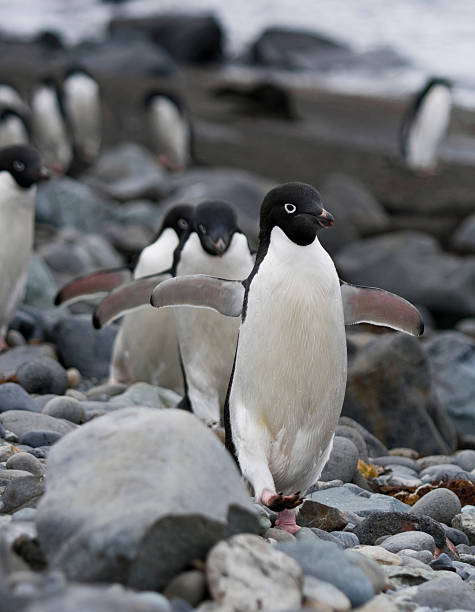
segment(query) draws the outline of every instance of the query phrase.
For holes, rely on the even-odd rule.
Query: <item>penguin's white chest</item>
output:
[[[331,258],[317,240],[303,248],[290,241],[282,230],[276,227],[272,231],[269,249],[250,285],[246,317],[240,331],[235,370],[230,398],[231,427],[237,451],[250,440],[261,445],[278,490],[303,490],[317,478],[326,459],[325,452],[331,443],[342,405],[345,391],[347,359],[343,311],[339,280]]]

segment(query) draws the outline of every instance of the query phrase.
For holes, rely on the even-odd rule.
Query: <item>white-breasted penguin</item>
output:
[[[152,91],[145,98],[144,102],[155,150],[159,161],[163,166],[172,171],[183,169],[190,163],[192,156],[192,135],[191,122],[182,102],[178,97],[172,94],[158,91]]]
[[[452,102],[451,84],[447,79],[439,78],[430,78],[412,101],[403,119],[400,132],[400,140],[401,152],[408,166],[415,170],[430,170],[435,167],[437,160],[438,148],[447,131],[450,119]]]
[[[0,106],[5,107],[11,108],[15,110],[23,116],[29,116],[29,109],[27,105],[23,100],[19,93],[10,83],[0,82]]]
[[[0,107],[0,148],[2,148],[18,144],[28,144],[30,140],[30,133],[29,126],[24,116],[15,109],[11,107]]]
[[[120,382],[130,384],[140,381],[172,389],[179,393],[183,393],[183,377],[179,359],[174,316],[172,312],[160,312],[150,306],[148,294],[146,303],[133,311],[125,314],[114,343],[110,369],[110,382]],[[137,279],[172,269],[174,252],[179,244],[181,237],[189,231],[194,207],[187,204],[178,204],[169,209],[165,215],[160,230],[149,246],[144,248],[140,254],[133,273],[133,278]],[[55,301],[55,305],[71,303],[91,297],[102,296],[127,283],[132,278],[127,269],[114,269],[99,271],[74,280],[67,284],[59,291]]]
[[[72,144],[55,82],[50,78],[45,78],[37,84],[32,93],[30,100],[32,116],[32,124],[33,140],[41,153],[46,166],[55,172],[61,174],[67,172],[73,157]]]
[[[318,191],[308,184],[287,183],[269,191],[261,206],[259,245],[253,270],[243,283],[198,275],[166,280],[153,291],[152,304],[156,306],[190,306],[210,308],[232,317],[242,317],[233,371],[228,390],[225,415],[227,445],[236,458],[243,474],[253,488],[256,501],[280,512],[277,525],[289,531],[296,531],[295,508],[302,503],[301,495],[317,480],[329,456],[345,393],[347,366],[345,325],[363,321],[392,327],[416,335],[422,333],[422,320],[417,310],[403,299],[378,289],[356,287],[340,282],[332,260],[317,238],[318,229],[333,224],[332,216],[324,210]]]
[[[2,267],[0,277],[0,350],[6,346],[4,339],[8,324],[12,318],[23,296],[26,284],[28,267],[33,241],[34,221],[34,205],[36,193],[36,184],[48,176],[42,165],[39,153],[30,146],[14,145],[0,150],[0,226],[4,229],[0,245],[0,259]]]
[[[101,101],[99,84],[89,72],[79,67],[72,67],[67,72],[62,84],[61,96],[65,114],[72,133],[75,151],[79,159],[89,164],[93,162],[99,154],[102,137],[102,120]]]
[[[191,228],[175,252],[173,269],[167,274],[155,275],[142,278],[114,291],[99,304],[94,315],[94,324],[99,327],[130,309],[145,303],[149,304],[152,291],[156,284],[171,277],[199,273],[217,275],[221,278],[246,278],[252,268],[253,260],[246,237],[239,229],[235,212],[230,205],[220,201],[202,202],[195,208]],[[220,424],[229,379],[232,369],[239,325],[239,321],[209,311],[185,309],[178,309],[175,313],[176,330],[185,383],[185,395],[179,406],[192,411],[209,426]]]

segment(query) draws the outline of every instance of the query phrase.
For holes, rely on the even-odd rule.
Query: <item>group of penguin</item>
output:
[[[10,84],[0,84],[0,149],[8,146],[32,143],[39,151],[46,166],[57,175],[69,172],[74,162],[77,168],[85,168],[95,161],[100,152],[102,137],[102,105],[100,88],[96,79],[84,68],[75,66],[67,70],[61,83],[49,76],[41,79],[33,88],[29,97],[29,106],[22,98],[16,89]],[[160,164],[170,171],[182,170],[189,164],[192,154],[192,133],[191,124],[186,108],[179,97],[169,92],[154,90],[147,93],[142,100],[147,122],[147,129]]]
[[[423,321],[416,308],[403,299],[380,289],[353,286],[339,280],[333,261],[318,241],[318,230],[333,225],[333,216],[323,208],[318,190],[307,184],[292,181],[273,188],[261,204],[258,252],[252,253],[231,205],[221,201],[206,201],[193,208],[183,203],[168,210],[156,239],[142,251],[132,277],[127,270],[104,270],[69,282],[57,295],[56,304],[64,304],[95,295],[105,295],[94,310],[93,321],[98,328],[124,314],[113,351],[110,380],[131,383],[139,380],[173,388],[184,395],[178,407],[191,411],[211,428],[224,423],[227,446],[254,492],[255,500],[278,512],[277,526],[291,532],[297,531],[296,514],[307,489],[316,482],[329,456],[345,393],[347,365],[345,326],[363,322],[386,326],[417,336],[423,332]]]

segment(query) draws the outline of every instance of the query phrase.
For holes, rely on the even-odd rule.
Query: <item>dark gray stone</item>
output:
[[[356,355],[349,365],[347,391],[342,413],[357,420],[380,440],[389,447],[410,447],[423,454],[434,454],[447,453],[456,449],[456,435],[450,420],[439,405],[432,388],[432,382],[426,356],[419,341],[414,337],[404,334],[389,333],[368,337],[367,343],[359,349]]]
[[[86,421],[86,414],[81,402],[69,396],[62,396],[50,399],[43,409],[43,413],[57,418],[61,418],[76,424],[80,424]]]
[[[458,466],[454,464],[442,464],[429,467],[420,472],[420,476],[424,482],[430,482],[445,481],[455,479],[460,479],[475,482],[475,477]]]
[[[26,477],[17,478],[8,483],[1,497],[1,501],[3,505],[2,512],[9,513],[24,508],[36,507],[39,500],[43,494],[45,489],[45,478],[31,475]]]
[[[390,455],[379,457],[375,457],[371,460],[374,464],[385,467],[388,466],[399,465],[413,470],[416,472],[420,472],[420,467],[418,463],[413,459],[406,457]]]
[[[26,432],[37,430],[41,430],[56,431],[63,435],[75,429],[77,426],[69,422],[39,413],[35,413],[24,411],[10,410],[0,415],[0,421],[5,428],[19,436]]]
[[[335,436],[331,453],[329,458],[321,474],[320,480],[324,481],[339,480],[346,482],[351,482],[357,466],[358,460],[358,450],[354,443],[348,438]]]
[[[0,353],[0,379],[5,380],[15,375],[18,369],[23,363],[46,356],[50,357],[54,357],[54,352],[50,345],[27,345],[11,348],[7,351]]]
[[[42,394],[55,394],[60,395],[64,394],[68,386],[67,374],[64,368],[56,361],[48,357],[44,357],[30,361],[25,363],[19,367],[17,374],[18,383],[29,393]]]
[[[21,434],[20,439],[20,443],[28,445],[34,448],[46,446],[50,446],[56,443],[62,436],[62,434],[56,431],[42,430],[33,430]]]
[[[335,544],[314,538],[305,541],[281,542],[277,546],[280,550],[297,561],[302,569],[304,574],[312,576],[330,583],[339,589],[349,597],[353,607],[361,605],[373,597],[375,593],[371,582],[362,570]]]
[[[452,245],[454,249],[462,253],[471,254],[475,254],[475,213],[465,218],[454,233],[451,240]]]
[[[18,469],[27,471],[36,476],[40,476],[44,473],[44,469],[41,463],[38,459],[27,452],[22,452],[18,453],[15,453],[7,460],[6,465],[7,469]]]
[[[422,497],[413,505],[411,510],[414,514],[427,515],[440,522],[450,525],[453,517],[461,511],[461,504],[457,495],[451,490],[444,488],[440,488],[430,491]]]
[[[475,290],[472,280],[475,275],[475,256],[460,257],[442,252],[440,247],[435,239],[423,233],[407,231],[358,241],[340,250],[335,258],[335,263],[346,281],[362,285],[380,287],[398,294],[414,303],[423,305],[435,312],[450,314],[460,318],[475,315]]]
[[[448,526],[442,522],[441,524],[447,537],[456,547],[459,545],[469,545],[469,540],[466,534],[462,531],[453,527]]]
[[[454,566],[452,561],[448,555],[443,552],[437,559],[433,559],[429,564],[432,569],[436,571],[451,571],[456,572],[456,568]]]
[[[90,315],[66,316],[58,322],[51,331],[50,339],[57,345],[58,356],[62,364],[67,368],[76,367],[86,378],[102,379],[108,376],[113,343],[117,332],[117,326],[110,325],[100,330],[95,330],[92,324]]]
[[[338,425],[335,432],[335,436],[346,438],[352,441],[358,450],[358,458],[362,460],[367,463],[368,461],[368,452],[366,442],[362,434],[357,430],[353,427],[346,425]]]
[[[347,416],[342,416],[339,420],[339,425],[346,426],[356,430],[357,432],[361,434],[365,441],[369,457],[374,457],[388,454],[388,450],[385,445],[365,428],[353,419]]]
[[[331,535],[335,536],[343,545],[345,549],[354,547],[359,545],[359,540],[356,534],[350,532],[340,531],[331,531]]]
[[[66,575],[82,581],[118,581],[140,589],[161,589],[193,559],[202,558],[213,545],[222,538],[241,531],[258,532],[259,523],[247,491],[231,458],[215,435],[190,414],[179,409],[158,410],[139,407],[120,410],[86,424],[53,447],[48,458],[48,487],[38,511],[37,524],[40,543],[51,566],[60,568]],[[166,444],[157,444],[158,440],[166,440]]]
[[[437,334],[424,344],[427,355],[435,391],[442,407],[446,410],[454,424],[458,434],[475,434],[475,417],[473,413],[472,392],[475,381],[475,340],[462,333],[453,331],[445,331]]]
[[[18,411],[40,412],[39,406],[21,386],[15,383],[5,383],[0,386],[0,412],[4,412],[13,410]]]

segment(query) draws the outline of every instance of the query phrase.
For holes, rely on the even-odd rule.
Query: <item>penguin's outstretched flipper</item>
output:
[[[352,285],[340,280],[342,298],[344,310],[345,325],[351,325],[359,323],[368,323],[379,326],[384,326],[416,336],[422,335],[424,328],[423,318],[415,306],[401,297],[382,289]]]
[[[205,275],[198,274],[178,277],[173,278],[162,283],[154,289],[150,302],[154,307],[187,306],[211,309],[229,317],[239,317],[242,311],[245,290],[242,281],[227,280]]]
[[[150,303],[150,297],[153,289],[161,282],[171,277],[171,273],[168,271],[139,278],[116,288],[99,303],[94,312],[93,317],[93,326],[98,329],[118,318],[133,309]]]
[[[54,304],[57,306],[71,304],[78,301],[102,296],[119,286],[130,281],[132,276],[130,270],[126,268],[110,269],[102,270],[74,279],[62,287],[55,296]]]

